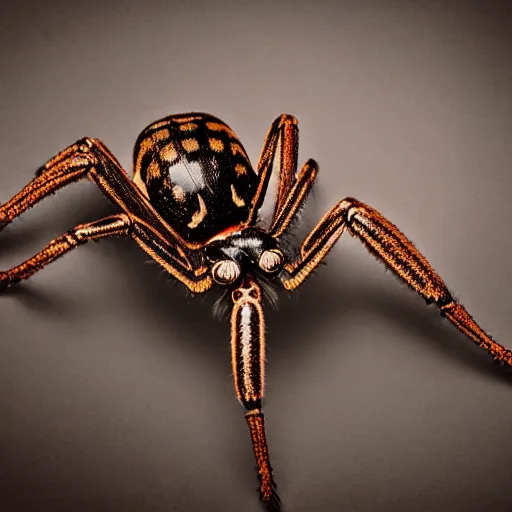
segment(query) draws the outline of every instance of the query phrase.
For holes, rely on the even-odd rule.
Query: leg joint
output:
[[[353,216],[357,211],[361,204],[361,202],[356,199],[352,197],[347,197],[338,203],[341,214],[346,223],[350,223]]]
[[[82,244],[92,239],[97,239],[110,236],[130,236],[132,232],[133,224],[129,215],[125,214],[119,214],[86,224],[80,225],[76,227],[67,234],[74,238],[78,244]]]

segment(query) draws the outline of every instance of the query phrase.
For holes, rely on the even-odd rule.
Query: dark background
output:
[[[346,195],[354,196],[378,208],[412,238],[472,314],[498,340],[512,349],[511,239],[512,77],[509,3],[471,1],[189,2],[11,1],[3,2],[0,25],[0,201],[7,200],[31,179],[36,167],[84,134],[102,139],[130,171],[133,141],[145,125],[168,114],[194,110],[211,112],[231,124],[256,162],[268,124],[282,111],[298,116],[301,128],[300,161],[314,156],[322,168],[307,225]],[[236,401],[231,376],[228,325],[212,319],[210,302],[191,298],[128,240],[108,240],[79,249],[0,298],[0,511],[259,511],[253,457],[241,406]],[[356,241],[344,236],[319,272],[295,295],[282,298],[279,312],[268,310],[267,426],[271,457],[287,511],[512,510],[512,377],[492,364],[491,360],[375,262]],[[74,225],[103,216],[115,210],[89,182],[62,191],[22,217],[0,234],[0,267],[10,268]]]

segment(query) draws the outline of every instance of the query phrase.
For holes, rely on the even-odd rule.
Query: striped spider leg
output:
[[[259,183],[251,206],[251,210],[247,220],[248,225],[256,224],[258,214],[269,205],[273,212],[272,221],[278,216],[284,205],[286,198],[295,180],[295,174],[297,169],[298,147],[298,122],[294,116],[283,114],[274,120],[266,135],[257,167],[257,171]]]
[[[247,279],[242,285],[232,292],[233,308],[231,314],[231,341],[232,367],[235,389],[237,397],[246,410],[245,416],[249,429],[255,457],[260,485],[260,497],[268,509],[276,511],[280,509],[280,502],[272,472],[265,433],[264,416],[262,409],[262,401],[264,393],[265,375],[265,325],[262,304],[262,294],[260,286],[253,279]]]
[[[249,277],[231,294],[233,305],[231,316],[231,335],[232,369],[237,397],[246,410],[245,417],[249,428],[260,485],[260,498],[269,510],[279,511],[281,502],[277,492],[270,462],[265,432],[264,416],[262,409],[265,379],[265,325],[262,302],[262,291],[257,282]],[[270,205],[272,211],[271,218],[266,222],[270,225],[281,225],[282,213],[297,183],[298,130],[297,121],[293,116],[283,114],[274,120],[267,133],[257,166],[258,184],[246,223],[247,227],[257,224],[259,213]],[[259,262],[261,267],[273,270],[273,266],[280,262],[282,254],[276,251],[268,250],[263,253]]]
[[[212,281],[205,267],[195,266],[182,240],[161,218],[144,196],[129,178],[116,159],[99,140],[88,138],[83,138],[56,155],[37,171],[36,177],[8,202],[0,206],[0,229],[4,228],[15,218],[54,192],[71,183],[87,178],[96,184],[104,194],[108,198],[122,209],[124,213],[108,217],[77,226],[65,234],[53,240],[37,254],[14,268],[0,273],[0,290],[15,283],[28,278],[48,264],[80,245],[89,241],[111,236],[128,236],[134,239],[139,246],[171,274],[186,285],[194,293],[204,292],[211,287]]]
[[[427,260],[415,247],[411,241],[393,224],[372,207],[353,198],[347,197],[337,204],[324,216],[302,243],[299,258],[295,261],[284,266],[286,272],[281,279],[283,286],[288,290],[293,290],[299,287],[314,270],[340,237],[345,229],[353,236],[360,240],[371,254],[388,268],[406,284],[425,299],[427,304],[434,303],[440,311],[456,328],[467,336],[476,344],[487,351],[494,359],[512,368],[512,351],[495,342],[474,320],[464,307],[453,298],[446,285]]]

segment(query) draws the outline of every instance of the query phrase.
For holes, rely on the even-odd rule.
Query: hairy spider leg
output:
[[[288,290],[293,290],[299,287],[331,249],[346,228],[351,235],[359,239],[373,256],[387,267],[400,279],[412,289],[424,298],[427,304],[434,303],[445,317],[460,331],[485,350],[496,360],[512,368],[512,351],[495,342],[474,320],[464,307],[454,299],[441,277],[437,274],[424,256],[418,251],[410,240],[393,224],[372,207],[353,198],[347,197],[337,204],[326,214],[303,242],[300,249],[300,255],[296,261],[285,266],[285,274],[281,279],[284,287]]]
[[[260,497],[268,509],[272,511],[280,511],[280,500],[273,477],[265,434],[264,417],[262,410],[262,401],[264,393],[265,367],[265,327],[262,304],[261,290],[258,284],[250,278],[246,278],[240,287],[232,292],[233,307],[231,315],[231,337],[232,369],[237,397],[247,411],[245,415],[251,437],[253,449],[256,461],[260,486]]]
[[[288,290],[294,290],[313,272],[335,244],[345,229],[345,224],[338,204],[333,209],[328,212],[317,224],[314,228],[301,244],[298,259],[285,265],[285,271],[281,279],[283,286]]]
[[[297,119],[293,115],[283,114],[274,120],[266,135],[258,163],[257,170],[259,181],[258,187],[253,200],[250,213],[246,225],[254,225],[260,209],[265,209],[267,203],[274,202],[271,224],[275,221],[282,208],[296,177],[298,154],[298,139],[299,135]],[[271,178],[276,184],[273,194],[267,192]]]
[[[48,264],[79,246],[91,240],[98,240],[105,237],[114,236],[129,236],[131,222],[129,217],[124,214],[110,216],[87,224],[82,224],[77,226],[68,232],[54,239],[43,249],[35,255],[12,269],[5,271],[0,271],[0,291],[13,284],[29,278]]]
[[[304,164],[291,189],[286,197],[283,201],[279,211],[274,220],[269,230],[269,234],[276,238],[280,237],[286,232],[301,206],[303,205],[314,183],[318,173],[318,165],[312,158]]]
[[[187,250],[194,247],[188,247],[185,241],[165,223],[132,181],[109,150],[97,139],[83,138],[56,155],[37,171],[36,177],[11,199],[0,207],[0,229],[4,228],[14,219],[46,197],[69,184],[87,178],[96,184],[105,196],[121,208],[129,218],[132,226],[130,234],[140,247],[175,277],[195,293],[206,292],[213,284],[206,267],[194,263]],[[19,266],[1,274],[5,279],[4,286],[28,277],[41,268],[81,243],[72,244],[72,231],[54,240],[40,252]],[[90,224],[77,227],[84,236],[88,232],[82,230],[88,227],[92,229],[91,236],[94,237],[94,229],[107,220],[101,219]],[[120,235],[114,227],[111,234],[108,227],[104,226],[100,237]]]

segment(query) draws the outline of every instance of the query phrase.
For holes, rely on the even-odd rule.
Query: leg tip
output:
[[[9,288],[12,283],[7,273],[5,272],[1,272],[0,270],[0,293],[4,292],[7,288]]]
[[[281,501],[275,489],[273,489],[270,495],[264,495],[260,493],[260,497],[265,506],[268,511],[273,512],[281,512]]]

